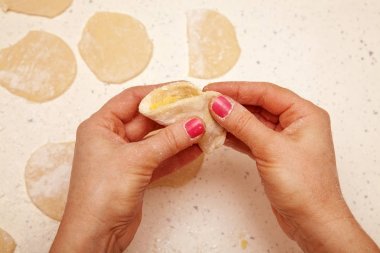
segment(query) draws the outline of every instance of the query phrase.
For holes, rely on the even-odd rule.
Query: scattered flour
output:
[[[63,213],[68,192],[70,176],[74,151],[74,142],[68,143],[49,143],[41,147],[31,155],[26,167],[25,178],[28,194],[34,204],[44,213],[53,219],[60,220]]]
[[[0,51],[0,84],[14,94],[36,102],[44,102],[52,99],[60,95],[67,90],[74,80],[76,73],[76,62],[73,54],[71,50],[61,39],[54,35],[40,31],[31,31],[24,38],[14,45]]]
[[[187,29],[189,52],[189,75],[197,78],[208,79],[219,77],[229,71],[236,63],[240,55],[240,49],[235,32],[234,27],[228,19],[216,11],[204,9],[200,9],[187,12]]]

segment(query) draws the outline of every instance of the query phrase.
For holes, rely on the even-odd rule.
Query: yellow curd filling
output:
[[[200,95],[201,92],[195,89],[185,87],[185,88],[169,90],[161,91],[158,92],[153,96],[151,101],[150,110],[155,110],[160,107],[177,102],[179,100]]]

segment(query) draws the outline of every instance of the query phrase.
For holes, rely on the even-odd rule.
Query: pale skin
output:
[[[204,90],[213,90],[222,93],[224,100],[216,97],[210,104],[210,110],[215,120],[229,133],[225,145],[247,154],[254,159],[266,193],[281,228],[289,237],[297,242],[304,252],[380,252],[378,247],[358,224],[349,209],[341,193],[337,172],[329,118],[327,112],[290,91],[275,85],[266,83],[227,82],[207,85]],[[196,144],[203,132],[188,128],[189,119],[165,128],[151,138],[143,139],[146,134],[161,127],[138,113],[138,105],[142,98],[157,86],[152,85],[128,89],[112,99],[97,112],[79,126],[78,131],[68,199],[63,218],[50,252],[121,252],[126,249],[132,240],[140,223],[144,193],[150,181],[169,173],[199,156],[201,152]],[[221,101],[228,101],[227,110],[223,116],[219,116],[213,111]]]

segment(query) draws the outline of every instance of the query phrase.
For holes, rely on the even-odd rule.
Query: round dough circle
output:
[[[27,164],[25,172],[25,181],[28,194],[32,201],[43,213],[52,218],[59,221],[62,217],[68,194],[69,182],[74,152],[75,142],[70,142],[68,143],[48,143],[41,147],[32,154]]]
[[[131,79],[141,73],[146,67],[151,59],[153,46],[142,23],[128,15],[118,13],[102,12],[98,12],[88,20],[83,32],[81,40],[79,43],[79,50],[84,60],[91,70],[97,77],[101,81],[109,83],[121,83]]]
[[[0,6],[4,11],[8,11],[8,10],[21,13],[33,15],[43,16],[51,18],[56,16],[60,14],[70,6],[73,0],[0,0]]]
[[[170,187],[175,188],[180,187],[186,184],[194,178],[196,177],[203,163],[205,155],[203,154],[188,164],[177,170],[165,176],[160,178],[153,182],[149,185],[149,188],[162,187]]]
[[[187,30],[189,50],[189,75],[193,77],[204,79],[209,79],[218,77],[228,72],[236,63],[240,55],[240,49],[234,28],[230,21],[226,17],[215,11],[203,9],[189,11],[187,14]]]
[[[0,253],[13,253],[16,247],[16,244],[13,238],[5,231],[0,228]]]
[[[76,73],[76,63],[75,58],[71,50],[65,42],[55,35],[41,31],[31,31],[25,37],[15,44],[0,51],[0,85],[4,87],[14,94],[35,102],[44,102],[57,97],[66,91],[70,86],[74,80]]]

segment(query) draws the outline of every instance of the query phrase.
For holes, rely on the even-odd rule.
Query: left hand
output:
[[[126,90],[113,98],[98,111],[78,127],[73,166],[68,197],[64,215],[50,252],[122,252],[129,244],[133,238],[141,221],[142,206],[144,193],[151,180],[154,171],[154,179],[171,172],[198,157],[201,153],[199,147],[195,145],[204,132],[204,124],[200,119],[196,118],[174,124],[161,130],[155,135],[143,140],[144,135],[161,127],[138,113],[138,106],[143,97],[158,85],[134,87]]]

